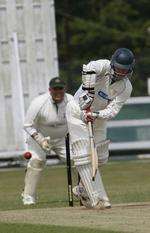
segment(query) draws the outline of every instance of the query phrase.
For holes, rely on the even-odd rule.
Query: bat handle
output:
[[[92,126],[92,122],[89,121],[88,124],[89,134],[90,138],[93,138],[93,131]]]

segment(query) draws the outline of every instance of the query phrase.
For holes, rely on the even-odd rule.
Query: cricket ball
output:
[[[23,156],[24,158],[28,160],[28,158],[29,160],[32,156],[31,152],[28,151],[24,153]]]

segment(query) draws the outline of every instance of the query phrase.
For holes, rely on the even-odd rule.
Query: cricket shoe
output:
[[[99,200],[96,206],[95,207],[91,206],[91,203],[89,198],[85,189],[82,185],[78,185],[73,188],[73,193],[82,203],[85,207],[90,208],[103,210],[106,209],[110,209],[111,207],[111,205],[108,199],[106,200],[102,199],[104,200]]]
[[[84,206],[88,208],[91,208],[91,203],[89,198],[85,189],[82,185],[78,185],[74,187],[73,186],[73,190],[72,188],[73,193],[78,200],[80,200],[83,205]]]
[[[100,200],[94,208],[97,209],[103,210],[106,209],[110,209],[111,208],[111,204],[110,204],[109,200]]]
[[[35,198],[27,194],[22,193],[21,196],[22,196],[22,200],[24,205],[32,205],[36,204],[36,202]]]

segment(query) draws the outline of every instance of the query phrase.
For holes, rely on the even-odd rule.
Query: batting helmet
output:
[[[111,59],[111,70],[114,78],[118,79],[125,78],[131,76],[135,62],[135,59],[133,54],[132,51],[126,48],[120,48],[116,50]]]

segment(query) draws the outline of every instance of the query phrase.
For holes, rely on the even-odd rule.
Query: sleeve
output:
[[[76,103],[79,103],[79,98],[84,92],[83,88],[82,90],[82,85],[81,85],[74,95],[74,99]]]
[[[96,71],[94,72],[98,75],[104,74],[103,73],[107,72],[110,67],[110,61],[106,59],[99,59],[101,60],[92,61],[87,64],[88,65],[84,65],[82,66],[86,66],[87,69],[91,71]]]
[[[38,114],[40,110],[41,106],[39,99],[40,98],[37,98],[33,100],[30,105],[27,111],[24,124],[24,128],[26,132],[30,135],[34,135],[32,134],[37,133],[37,131],[35,127],[35,122],[36,124]]]
[[[99,118],[108,119],[114,118],[119,112],[126,101],[130,96],[132,91],[132,86],[130,82],[131,81],[129,81],[124,92],[119,95],[113,100],[112,100],[104,110],[99,111]]]
[[[96,77],[101,75],[102,76],[109,70],[110,66],[110,61],[105,59],[100,59],[102,60],[93,61],[89,62],[86,66],[85,64],[83,65],[82,76],[82,83],[83,81],[82,89],[84,90],[93,91],[95,86],[96,78]]]

